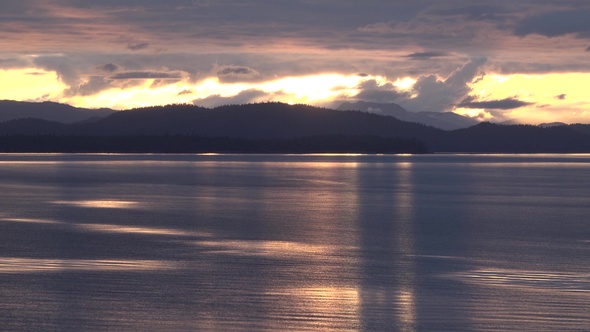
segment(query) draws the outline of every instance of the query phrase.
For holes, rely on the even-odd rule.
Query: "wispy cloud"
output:
[[[150,44],[147,42],[132,42],[127,45],[127,49],[134,51],[143,50],[148,48]]]
[[[444,52],[428,51],[430,52],[417,52],[406,55],[406,59],[407,58],[418,60],[425,60],[433,58],[444,57],[449,55],[448,53]]]
[[[514,109],[535,104],[528,102],[522,101],[515,98],[508,98],[500,100],[474,101],[474,97],[470,97],[458,104],[457,107],[467,108],[482,109],[496,109],[507,110]]]
[[[111,79],[116,80],[130,80],[137,79],[141,80],[150,79],[170,79],[175,80],[180,79],[184,76],[179,72],[169,72],[147,71],[130,71],[128,72],[123,72],[110,76]]]
[[[116,65],[112,63],[108,63],[97,67],[97,69],[104,72],[111,73],[116,71],[119,70],[119,66]]]

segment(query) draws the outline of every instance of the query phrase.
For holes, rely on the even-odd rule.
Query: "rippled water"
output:
[[[363,331],[590,331],[590,155],[544,155],[314,156],[162,155],[9,155],[0,155],[0,331],[224,331],[228,330]]]

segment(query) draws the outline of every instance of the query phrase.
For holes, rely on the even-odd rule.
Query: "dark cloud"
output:
[[[417,94],[415,97],[398,100],[398,104],[411,111],[420,112],[424,111],[435,112],[450,111],[459,103],[466,98],[471,91],[470,84],[481,76],[481,69],[488,60],[485,58],[473,58],[448,76],[445,81],[434,75],[427,75],[419,77],[413,87],[413,92]]]
[[[579,36],[590,36],[590,10],[579,9],[581,10],[550,12],[539,15],[526,18],[518,23],[513,32],[519,36],[524,36],[532,34],[542,35],[548,37],[555,37],[570,34],[575,34]]]
[[[382,34],[391,34],[395,32],[395,27],[392,22],[377,22],[379,23],[369,24],[358,28],[358,31],[365,33]]]
[[[585,51],[588,52],[590,52],[590,46],[588,46]]]
[[[129,72],[124,72],[113,75],[110,78],[114,80],[152,79],[156,79],[175,80],[183,78],[182,73],[178,72],[169,72],[147,71],[127,71]]]
[[[459,107],[477,109],[492,109],[507,110],[514,109],[534,104],[534,103],[525,102],[514,98],[508,98],[500,100],[482,101],[474,101],[474,97],[468,97],[456,106]]]
[[[76,94],[80,95],[85,96],[93,95],[111,86],[112,80],[107,79],[102,76],[90,76],[86,81],[78,86],[76,90]]]
[[[567,94],[561,94],[554,97],[557,99],[560,100],[565,100],[567,96]]]
[[[35,98],[26,100],[24,101],[30,102],[37,103],[41,102],[50,101],[50,94],[45,94],[45,95]]]
[[[184,90],[183,90],[178,93],[177,92],[177,96],[186,95],[194,94],[195,92],[194,90],[186,89]]]
[[[64,83],[70,87],[64,94],[67,96],[72,96],[76,94],[76,88],[80,85],[81,81],[79,66],[76,62],[66,56],[56,55],[58,56],[50,55],[45,56],[38,56],[33,59],[33,63],[44,70],[56,72],[59,79]]]
[[[120,67],[112,63],[107,63],[96,68],[99,70],[104,72],[111,73],[116,72]]]
[[[396,87],[389,83],[380,85],[374,80],[370,80],[363,82],[357,87],[360,91],[355,97],[355,99],[363,101],[378,103],[392,103],[399,99],[404,94],[397,91]]]
[[[259,72],[251,68],[246,66],[241,66],[230,65],[226,66],[216,66],[214,70],[216,76],[222,80],[220,81],[233,81],[250,80],[259,76],[261,76]]]
[[[132,42],[127,45],[127,49],[134,51],[142,50],[148,48],[150,44],[147,42]]]
[[[492,5],[470,5],[468,6],[463,6],[444,9],[435,10],[434,13],[443,16],[458,16],[464,19],[472,20],[476,21],[485,20],[491,20],[493,21],[502,20],[504,15],[511,13],[510,9],[504,7]]]
[[[404,57],[417,60],[429,59],[439,57],[444,57],[449,55],[449,54],[445,52],[441,52],[432,51],[428,52],[417,52],[409,54]]]

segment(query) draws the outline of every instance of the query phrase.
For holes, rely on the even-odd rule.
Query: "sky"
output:
[[[1,0],[0,5],[0,99],[27,101],[55,101],[80,107],[124,109],[178,103],[188,103],[209,107],[221,105],[272,101],[334,107],[345,101],[363,101],[398,104],[411,111],[452,112],[494,122],[513,120],[535,124],[543,122],[590,123],[590,0],[496,0],[492,1],[464,0],[173,0]]]

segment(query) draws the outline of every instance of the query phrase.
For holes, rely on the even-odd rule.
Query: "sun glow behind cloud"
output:
[[[197,82],[191,82],[187,77],[175,82],[159,81],[155,79],[146,79],[137,84],[112,87],[87,96],[69,94],[71,87],[62,82],[57,73],[37,68],[0,70],[0,99],[31,101],[48,100],[71,104],[78,107],[123,109],[177,103],[196,103],[207,98],[216,97],[229,103],[239,94],[249,91],[256,91],[256,96],[248,100],[255,102],[276,101],[288,103],[299,103],[326,106],[337,100],[354,99],[361,91],[363,82],[374,81],[376,85],[384,87],[389,86],[398,90],[415,94],[415,86],[417,79],[410,77],[390,79],[384,76],[323,73],[312,75],[283,77],[261,82],[224,82],[216,77],[210,77]],[[507,99],[513,99],[524,102],[524,106],[511,109],[492,109],[457,107],[453,112],[487,121],[502,121],[508,119],[518,119],[524,122],[535,123],[557,121],[570,123],[590,121],[590,97],[586,91],[590,83],[590,73],[554,73],[533,75],[519,74],[506,75],[488,74],[470,86],[470,96],[475,97],[477,101],[495,101]]]
[[[264,82],[254,82],[224,83],[214,76],[195,83],[183,81],[167,84],[155,84],[157,80],[147,79],[139,85],[126,88],[111,88],[89,96],[57,97],[57,101],[67,103],[79,107],[97,108],[106,107],[117,109],[123,109],[175,103],[191,103],[196,100],[214,96],[225,98],[231,98],[245,91],[256,90],[261,92],[263,96],[272,96],[272,100],[258,100],[262,101],[278,101],[289,103],[323,104],[338,98],[346,98],[355,96],[359,92],[358,87],[361,82],[373,79],[385,80],[387,79],[371,76],[367,76],[335,74],[319,74],[304,76],[286,77]],[[398,83],[404,85],[408,80],[402,80]],[[61,83],[60,88],[65,91],[66,87]]]
[[[20,69],[0,70],[0,99],[6,99],[23,101],[24,100],[31,100],[56,99],[63,93],[67,86],[59,80],[58,75],[54,72],[42,70],[34,68]]]
[[[501,75],[488,75],[471,86],[472,90],[471,95],[477,97],[480,101],[491,100],[515,99],[531,104],[513,109],[500,111],[504,118],[517,119],[534,124],[542,122],[560,121],[568,123],[587,122],[590,118],[590,96],[587,91],[590,84],[590,73],[555,73],[551,74],[541,74],[531,75],[523,74]],[[491,110],[481,109],[457,108],[455,113],[471,116],[478,116],[486,120],[495,120]]]

